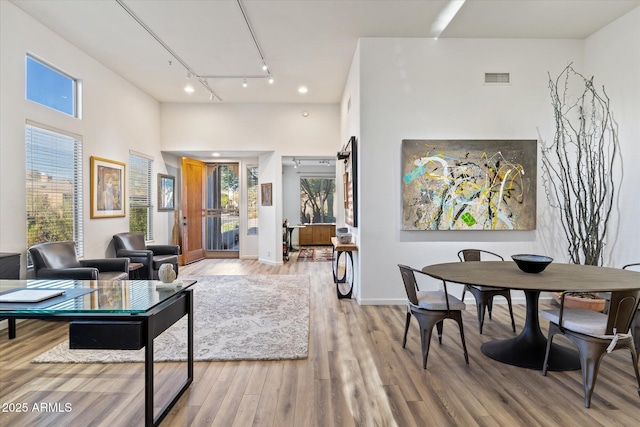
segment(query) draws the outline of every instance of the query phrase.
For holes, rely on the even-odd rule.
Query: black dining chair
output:
[[[461,298],[464,302],[465,292],[468,291],[474,296],[476,303],[478,321],[480,334],[482,334],[485,314],[485,309],[487,309],[490,319],[492,318],[493,298],[496,296],[501,296],[505,298],[508,304],[512,327],[513,332],[516,332],[510,290],[505,288],[471,285],[465,285]],[[458,257],[460,261],[466,262],[473,261],[496,260],[504,261],[503,257],[495,253],[489,251],[477,249],[463,249],[458,252]]]
[[[633,337],[628,331],[633,318],[637,311],[640,300],[640,289],[620,291],[612,291],[608,314],[589,310],[569,309],[564,307],[566,291],[561,294],[560,309],[545,310],[541,312],[541,317],[546,318],[550,323],[542,375],[547,376],[549,355],[553,337],[557,334],[562,334],[575,344],[578,348],[581,366],[584,392],[584,406],[589,408],[601,361],[604,355],[615,350],[627,348],[630,352],[638,385],[637,391],[640,396],[640,373],[638,367],[638,360]]]
[[[411,316],[415,316],[419,322],[423,362],[423,370],[426,368],[433,326],[437,327],[439,344],[442,343],[443,325],[444,319],[453,319],[458,323],[466,365],[469,364],[468,354],[465,342],[461,311],[465,309],[465,304],[457,298],[447,293],[446,283],[443,279],[444,290],[438,291],[420,291],[417,282],[415,273],[426,274],[421,271],[404,265],[399,266],[408,300],[406,322],[402,347],[406,347],[407,336],[410,324]]]

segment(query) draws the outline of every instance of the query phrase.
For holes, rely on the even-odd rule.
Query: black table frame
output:
[[[332,247],[332,266],[333,280],[336,285],[337,299],[350,299],[353,293],[354,277],[354,264],[352,250],[345,250],[337,248],[335,244]],[[345,255],[344,263],[345,267],[344,273],[342,277],[338,277],[339,264],[340,258],[344,253]],[[345,283],[349,285],[349,290],[345,293],[340,292],[340,284],[345,284]],[[348,270],[352,271],[350,275],[348,275]]]
[[[540,291],[525,290],[526,308],[525,324],[519,335],[514,338],[490,341],[482,344],[481,349],[482,353],[494,360],[504,363],[529,369],[542,370],[546,350],[547,340],[541,330],[538,313]],[[549,370],[554,371],[577,370],[581,367],[577,350],[552,343],[548,363]]]
[[[145,347],[145,359],[144,363],[145,381],[145,427],[158,426],[187,389],[193,381],[194,366],[193,345],[193,291],[187,288],[177,293],[144,313],[133,313],[129,314],[117,313],[28,313],[22,312],[18,314],[3,313],[2,317],[15,321],[15,319],[30,319],[64,321],[70,321],[70,341],[75,339],[83,342],[85,338],[84,333],[90,334],[97,327],[111,331],[104,336],[121,341],[100,347],[100,341],[94,349],[131,349],[132,338],[127,334],[120,333],[119,329],[135,323],[141,339],[138,343]],[[154,339],[186,314],[187,318],[187,378],[172,397],[170,402],[161,409],[158,415],[154,417]],[[77,325],[80,332],[76,332],[72,335],[72,324]],[[96,337],[92,335],[94,342]]]

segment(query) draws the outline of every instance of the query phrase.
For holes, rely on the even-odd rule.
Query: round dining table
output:
[[[491,286],[524,291],[526,302],[526,311],[525,324],[519,335],[513,338],[489,341],[482,345],[481,350],[488,357],[507,364],[532,369],[542,369],[546,350],[547,340],[541,331],[538,314],[539,308],[539,296],[542,291],[556,292],[573,291],[585,291],[590,292],[623,290],[640,288],[640,272],[620,269],[587,265],[552,263],[541,273],[525,273],[512,261],[482,261],[480,262],[457,262],[428,265],[421,270],[433,278],[466,285]],[[558,371],[580,369],[579,357],[576,350],[552,343],[548,365],[550,370]]]

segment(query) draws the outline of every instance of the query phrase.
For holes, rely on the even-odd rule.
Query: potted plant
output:
[[[577,264],[602,265],[609,220],[613,209],[616,185],[613,170],[620,160],[618,130],[610,109],[610,101],[603,86],[601,92],[596,88],[592,77],[588,79],[578,72],[569,64],[556,79],[549,78],[549,85],[556,127],[553,142],[549,147],[542,143],[542,157],[543,179],[548,201],[551,206],[559,210],[562,228],[568,245],[567,249],[570,261]],[[598,297],[590,293],[578,293],[577,298],[590,302]]]

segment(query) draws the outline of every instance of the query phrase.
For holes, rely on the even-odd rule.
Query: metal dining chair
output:
[[[635,347],[637,353],[640,353],[640,306],[634,317],[631,324],[630,329],[634,339]],[[626,269],[631,269],[635,271],[640,271],[640,263],[632,263],[626,265],[621,268]]]
[[[426,368],[433,326],[437,326],[438,339],[440,344],[442,343],[443,323],[445,319],[453,319],[458,323],[466,365],[469,364],[468,354],[465,342],[461,311],[466,308],[464,303],[447,292],[446,283],[443,279],[444,290],[438,291],[420,291],[416,278],[415,273],[426,274],[421,271],[404,265],[398,265],[402,276],[408,300],[406,322],[402,347],[406,348],[407,336],[410,324],[411,316],[415,316],[419,323],[423,362],[423,370]]]
[[[508,304],[513,333],[516,331],[511,299],[510,290],[505,288],[492,287],[472,285],[465,285],[461,298],[464,302],[465,292],[468,291],[475,297],[479,327],[479,331],[482,335],[485,312],[487,308],[490,320],[492,317],[493,298],[496,296],[501,296],[505,298]],[[477,249],[463,249],[458,252],[458,257],[462,262],[477,261],[481,261],[491,259],[504,261],[503,257],[495,253],[489,251]]]
[[[561,294],[560,309],[545,310],[541,312],[541,317],[546,318],[550,323],[542,375],[547,376],[549,355],[553,337],[557,334],[563,334],[578,347],[582,372],[584,395],[584,406],[589,408],[602,357],[609,352],[625,348],[630,351],[638,385],[637,392],[640,396],[640,373],[638,367],[638,360],[633,337],[628,331],[633,318],[637,311],[640,300],[640,289],[620,291],[612,291],[608,314],[601,313],[596,311],[564,308],[564,304],[566,292]]]

